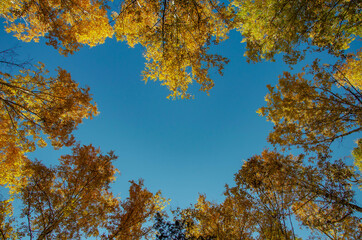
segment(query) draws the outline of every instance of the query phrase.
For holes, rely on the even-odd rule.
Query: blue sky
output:
[[[73,79],[82,86],[89,86],[101,114],[92,120],[86,120],[75,133],[77,140],[84,144],[91,144],[101,148],[103,153],[114,150],[119,159],[114,163],[121,173],[112,189],[123,198],[127,197],[128,181],[143,178],[147,188],[153,192],[161,190],[164,197],[171,199],[172,208],[188,206],[196,201],[199,193],[205,193],[209,200],[220,202],[223,198],[224,184],[233,184],[233,176],[242,165],[242,160],[259,153],[269,146],[265,139],[273,126],[255,113],[264,103],[264,97],[267,93],[266,84],[276,85],[278,75],[290,69],[280,59],[273,63],[247,64],[243,54],[240,34],[235,32],[230,33],[230,39],[211,50],[230,59],[230,63],[225,66],[224,76],[216,75],[216,69],[212,75],[216,85],[210,92],[210,96],[198,91],[199,86],[195,85],[190,89],[196,98],[189,100],[178,100],[174,101],[166,99],[169,91],[157,82],[143,83],[141,75],[145,63],[141,47],[129,48],[125,43],[110,39],[103,45],[92,48],[85,47],[72,56],[64,57],[51,47],[45,45],[43,40],[38,43],[23,43],[1,30],[0,42],[3,49],[18,45],[19,58],[28,58],[45,63],[47,69],[54,70],[59,66],[70,72]],[[70,152],[66,149],[57,152],[48,146],[29,155],[32,157],[54,165],[60,154]],[[347,156],[352,149],[351,145],[353,138],[337,145],[338,152]]]

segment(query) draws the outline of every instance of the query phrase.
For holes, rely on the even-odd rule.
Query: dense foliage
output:
[[[362,139],[352,148],[355,166],[348,165],[346,161],[333,158],[332,142],[362,131],[362,51],[349,52],[350,44],[362,35],[362,2],[357,0],[235,0],[225,4],[212,0],[128,0],[112,2],[107,0],[1,0],[0,13],[7,32],[24,42],[37,41],[41,38],[64,55],[75,54],[84,44],[93,47],[114,36],[132,47],[139,43],[143,48],[146,62],[143,73],[144,81],[159,81],[170,90],[170,98],[191,98],[188,86],[196,81],[207,94],[214,85],[209,72],[214,66],[220,74],[228,60],[221,55],[209,53],[210,47],[227,39],[230,30],[239,31],[246,43],[245,56],[249,62],[274,61],[277,54],[281,54],[288,65],[299,63],[308,53],[325,51],[336,60],[326,63],[316,59],[298,73],[283,72],[276,87],[268,85],[269,93],[266,97],[266,105],[257,111],[275,126],[267,139],[276,149],[267,150],[246,160],[235,176],[235,186],[226,186],[225,199],[222,203],[212,203],[202,194],[194,206],[176,211],[174,222],[168,222],[162,209],[166,203],[159,193],[151,193],[143,185],[143,181],[130,181],[129,197],[122,201],[110,192],[110,185],[115,179],[116,170],[112,163],[117,157],[111,152],[105,155],[91,145],[82,147],[71,134],[85,118],[91,118],[99,113],[88,89],[80,87],[66,70],[58,68],[55,77],[50,76],[43,63],[18,62],[13,49],[3,49],[0,54],[0,186],[9,188],[9,198],[0,202],[0,239],[78,239],[92,237],[103,239],[137,239],[154,237],[158,239],[299,239],[295,230],[296,221],[317,238],[338,239],[362,239],[361,207],[356,201],[356,186],[361,187],[362,153]],[[55,148],[72,147],[72,153],[61,157],[57,166],[48,167],[40,161],[28,159],[27,154],[48,143]],[[298,146],[303,154],[292,155],[286,151]],[[13,200],[19,201],[22,209],[13,210]]]

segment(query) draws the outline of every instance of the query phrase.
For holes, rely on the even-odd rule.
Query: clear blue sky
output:
[[[23,43],[1,30],[0,37],[1,48],[4,49],[18,45],[22,47],[18,50],[20,58],[28,58],[45,63],[47,69],[52,70],[59,66],[70,72],[73,79],[82,86],[89,86],[101,114],[92,120],[85,121],[75,133],[78,141],[100,147],[103,153],[113,150],[120,157],[114,163],[121,173],[113,187],[114,193],[119,193],[122,198],[126,198],[129,185],[128,181],[143,178],[147,188],[154,192],[161,190],[164,197],[170,198],[172,207],[187,207],[191,203],[195,203],[199,193],[205,193],[209,200],[221,201],[223,197],[224,185],[233,183],[233,174],[237,172],[243,160],[261,152],[268,145],[265,139],[273,126],[255,113],[264,103],[264,97],[267,93],[266,84],[275,85],[279,74],[290,69],[280,60],[274,63],[247,64],[243,54],[240,33],[232,32],[229,40],[211,49],[215,52],[229,58],[230,62],[225,68],[223,77],[212,73],[215,84],[209,95],[198,91],[199,86],[195,85],[190,89],[196,98],[192,100],[167,100],[168,90],[156,82],[143,83],[141,73],[145,64],[141,47],[129,48],[125,43],[110,39],[103,45],[92,48],[85,47],[72,56],[64,57],[51,47],[45,45],[43,40],[39,43]],[[30,155],[48,163],[56,164],[57,156],[69,150],[55,151],[49,147],[37,151]],[[352,147],[350,142],[337,145],[339,152],[345,155],[349,154]]]

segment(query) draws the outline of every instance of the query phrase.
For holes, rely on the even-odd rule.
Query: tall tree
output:
[[[208,53],[210,43],[217,43],[227,38],[227,33],[229,29],[231,19],[233,15],[226,7],[213,0],[209,1],[197,0],[162,0],[154,1],[144,0],[138,1],[128,0],[123,2],[122,7],[120,12],[114,16],[116,22],[114,26],[115,32],[117,39],[126,41],[131,47],[138,43],[145,47],[145,57],[147,61],[143,75],[145,80],[161,81],[172,93],[168,96],[173,98],[177,97],[186,98],[191,97],[187,92],[189,84],[195,81],[202,86],[200,90],[208,92],[214,85],[209,75],[209,69],[212,67],[217,67],[220,74],[224,64],[228,61],[219,55]]]
[[[251,203],[248,199],[227,197],[223,203],[217,204],[206,200],[206,195],[200,195],[196,204],[188,208],[178,212],[184,223],[186,231],[185,235],[189,238],[193,239],[192,237],[199,239],[245,239],[245,240],[254,239],[252,236],[255,229],[254,223],[255,219],[251,210]]]
[[[188,85],[195,81],[202,86],[200,90],[208,92],[214,85],[209,73],[210,67],[217,67],[220,74],[224,64],[228,61],[219,55],[208,53],[209,46],[217,43],[227,38],[227,34],[233,15],[227,8],[216,1],[190,0],[127,0],[120,3],[120,10],[111,12],[107,0],[67,0],[63,1],[55,0],[50,1],[36,0],[16,0],[10,5],[8,0],[4,4],[0,13],[7,21],[6,31],[13,33],[19,39],[25,41],[37,41],[44,36],[47,40],[47,44],[59,49],[62,54],[74,53],[83,45],[93,46],[104,43],[105,39],[114,35],[119,40],[125,40],[131,48],[136,44],[141,44],[145,50],[146,66],[143,75],[145,81],[151,80],[159,81],[171,91],[169,97],[189,98]],[[112,15],[113,19],[108,19],[108,15]]]
[[[221,204],[212,203],[206,200],[206,196],[200,196],[197,205],[181,211],[182,219],[186,221],[186,234],[214,235],[216,239],[299,239],[296,235],[295,219],[311,233],[316,236],[331,239],[360,239],[362,227],[361,220],[358,216],[362,209],[355,201],[355,196],[352,187],[357,176],[354,172],[352,167],[348,166],[341,161],[322,161],[315,167],[307,163],[302,155],[297,157],[290,155],[285,156],[276,152],[264,150],[261,155],[256,155],[246,160],[241,168],[235,175],[235,183],[233,187],[226,186],[225,199]]]
[[[250,214],[252,216],[252,224],[255,230],[258,234],[257,239],[295,239],[295,234],[293,228],[292,222],[290,221],[291,209],[295,196],[293,183],[294,179],[288,175],[287,171],[279,171],[286,165],[280,161],[291,161],[291,158],[281,159],[283,157],[273,152],[264,151],[260,156],[255,156],[245,161],[242,167],[235,176],[235,182],[236,186],[231,188],[227,187],[226,195],[230,198],[235,199],[241,199],[248,203]]]
[[[283,146],[297,145],[307,151],[316,151],[320,153],[325,153],[330,151],[330,144],[335,140],[362,130],[362,90],[361,86],[362,78],[362,53],[359,51],[356,55],[350,54],[345,62],[339,62],[334,65],[322,65],[316,60],[308,71],[293,75],[286,71],[279,79],[279,84],[275,87],[268,86],[270,92],[266,97],[267,106],[259,109],[259,113],[275,124],[273,131],[269,135],[268,139],[271,143]]]
[[[58,167],[47,167],[38,161],[28,162],[26,168],[32,173],[28,180],[26,185],[22,187],[17,197],[22,201],[21,215],[17,218],[11,218],[5,206],[9,202],[2,202],[0,216],[0,238],[9,239],[11,235],[19,237],[29,237],[29,239],[56,239],[60,238],[81,239],[91,237],[100,237],[104,239],[138,239],[150,233],[151,227],[143,225],[146,221],[152,219],[154,214],[162,209],[164,202],[159,193],[153,194],[143,187],[143,182],[131,182],[130,196],[123,201],[113,196],[110,190],[110,184],[114,181],[116,170],[111,162],[117,157],[111,152],[106,155],[101,154],[99,150],[90,145],[82,146],[73,147],[73,154],[63,156],[59,159],[60,163]]]
[[[52,145],[56,148],[72,145],[75,141],[72,133],[82,121],[85,118],[91,118],[97,114],[97,107],[93,102],[88,88],[80,88],[71,78],[70,74],[61,68],[56,69],[58,75],[55,77],[48,77],[48,72],[41,63],[32,69],[24,69],[22,63],[13,62],[7,59],[1,62],[11,66],[20,67],[20,73],[16,75],[11,73],[15,70],[10,68],[10,71],[0,71],[0,169],[0,185],[8,184],[9,187],[14,186],[21,183],[22,167],[27,160],[24,154],[35,150],[36,146],[42,147],[46,145],[46,137],[50,140]],[[4,50],[3,54],[7,54]]]
[[[313,231],[317,231],[332,239],[338,239],[343,236],[347,239],[358,239],[360,228],[359,219],[355,216],[362,211],[362,208],[355,203],[354,193],[352,189],[354,179],[358,177],[353,171],[352,167],[348,166],[341,161],[332,161],[321,160],[317,166],[312,166],[305,161],[303,156],[294,157],[291,155],[285,156],[278,153],[268,151],[264,151],[261,155],[257,155],[247,160],[244,164],[239,172],[235,175],[236,187],[230,189],[230,193],[242,191],[246,191],[251,195],[252,199],[258,200],[259,203],[254,206],[266,206],[268,211],[260,211],[269,215],[274,212],[282,222],[288,219],[293,213],[301,223]]]
[[[62,54],[66,55],[78,50],[84,44],[92,46],[104,43],[105,39],[113,36],[113,30],[109,23],[107,12],[108,7],[106,4],[110,1],[104,0],[51,0],[47,1],[41,0],[5,0],[3,10],[0,14],[7,20],[6,30],[13,33],[19,39],[26,42],[33,41],[39,41],[39,38],[44,36],[47,40],[47,44],[59,50]]]
[[[231,4],[235,6],[237,14],[237,28],[241,33],[247,45],[245,54],[250,61],[258,62],[263,59],[270,60],[274,60],[274,56],[279,53],[283,53],[286,62],[294,64],[304,57],[304,46],[308,47],[313,46],[315,50],[321,50],[326,49],[332,54],[338,56],[345,50],[349,48],[351,42],[357,37],[362,37],[361,20],[362,22],[361,13],[362,5],[360,1],[356,0],[327,0],[311,1],[289,0],[234,0]]]

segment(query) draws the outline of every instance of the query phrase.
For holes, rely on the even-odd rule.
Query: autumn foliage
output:
[[[111,239],[141,239],[145,238],[170,239],[297,239],[296,222],[307,228],[312,237],[327,239],[362,239],[361,206],[357,201],[355,192],[361,189],[362,140],[358,139],[351,149],[355,166],[333,156],[333,145],[336,140],[342,140],[347,136],[355,136],[362,131],[362,51],[349,51],[351,43],[362,36],[361,17],[362,2],[354,0],[327,0],[309,1],[287,0],[236,0],[223,4],[214,0],[132,0],[116,1],[117,7],[109,0],[1,0],[0,13],[6,32],[25,42],[44,40],[63,55],[75,54],[82,46],[94,47],[113,37],[131,47],[139,44],[144,48],[145,68],[142,74],[144,81],[158,81],[170,90],[169,98],[191,98],[189,84],[198,83],[201,91],[208,93],[215,86],[209,72],[215,67],[220,75],[228,59],[218,54],[210,53],[210,47],[227,39],[229,31],[239,31],[246,45],[245,55],[248,62],[275,61],[278,54],[291,66],[301,62],[309,54],[323,52],[333,57],[332,62],[315,59],[299,72],[283,72],[276,87],[267,85],[269,92],[265,98],[267,104],[258,110],[259,114],[275,125],[267,138],[275,149],[267,150],[244,161],[240,170],[235,175],[235,185],[225,187],[225,200],[221,203],[210,202],[205,195],[200,195],[197,203],[188,208],[175,211],[175,223],[169,222],[163,209],[167,202],[159,192],[153,194],[145,188],[142,180],[130,182],[129,196],[124,201],[114,195],[110,188],[117,172],[112,162],[118,158],[111,152],[105,155],[91,145],[83,146],[75,140],[73,133],[84,119],[90,119],[99,113],[89,89],[79,86],[65,69],[57,68],[53,77],[42,63],[17,62],[12,56],[13,50],[3,50],[0,54],[0,186],[8,189],[8,198],[0,201],[0,239],[79,239],[88,238]],[[48,144],[56,148],[71,148],[71,153],[60,157],[58,166],[49,166],[41,161],[29,159],[27,154]],[[299,148],[297,154],[287,153],[295,147]],[[19,203],[21,209],[14,209],[14,203]]]
[[[28,161],[25,168],[31,175],[27,180],[27,184],[20,188],[18,195],[24,206],[21,211],[21,219],[15,219],[6,211],[1,212],[0,232],[3,239],[14,238],[19,238],[27,236],[38,239],[54,239],[64,235],[69,239],[79,239],[85,237],[99,237],[103,239],[138,239],[143,236],[147,236],[150,227],[142,226],[146,221],[151,219],[155,213],[162,210],[164,202],[159,194],[153,194],[143,187],[143,181],[131,182],[129,198],[122,200],[114,196],[110,190],[110,184],[114,181],[117,170],[112,163],[117,157],[111,152],[106,155],[101,154],[99,150],[91,146],[77,146],[72,149],[72,154],[63,156],[59,160],[59,165],[55,167],[47,167],[39,161]],[[11,210],[10,202],[3,202],[1,207]],[[17,229],[12,228],[16,224],[25,226]]]
[[[303,156],[282,155],[276,152],[266,150],[260,155],[256,155],[245,161],[239,172],[235,174],[235,187],[226,186],[224,203],[218,204],[207,201],[205,196],[201,195],[193,207],[181,211],[181,215],[188,223],[186,228],[188,233],[198,236],[213,236],[217,239],[298,239],[292,219],[296,218],[303,225],[312,230],[313,235],[320,238],[337,239],[359,239],[361,235],[362,225],[359,217],[353,216],[354,212],[361,212],[362,208],[354,203],[354,193],[351,189],[354,180],[357,176],[351,167],[341,161],[321,162],[316,166],[308,166]]]
[[[0,142],[1,150],[1,184],[14,185],[23,175],[20,170],[26,160],[24,154],[35,150],[37,146],[43,147],[47,144],[45,139],[49,139],[52,145],[56,148],[64,146],[71,146],[75,141],[72,132],[81,123],[84,118],[91,118],[97,114],[97,109],[89,93],[89,89],[79,88],[77,83],[72,80],[70,74],[64,70],[59,68],[56,77],[47,77],[48,73],[44,68],[44,64],[40,64],[33,70],[20,70],[19,75],[11,75],[4,72],[0,72],[1,79],[0,84],[1,94],[0,99],[2,107],[0,111],[1,119],[1,138]]]
[[[269,134],[268,140],[272,143],[284,146],[295,145],[302,147],[307,151],[328,152],[330,144],[337,139],[362,130],[362,97],[360,85],[362,81],[361,77],[356,75],[362,71],[354,68],[355,66],[361,68],[361,51],[357,56],[353,55],[348,56],[346,63],[338,63],[332,66],[322,66],[317,59],[310,68],[308,66],[309,71],[292,75],[288,71],[279,77],[279,84],[275,87],[268,86],[270,93],[266,96],[267,106],[259,109],[259,113],[275,124],[273,132]],[[307,79],[307,75],[313,76]]]

